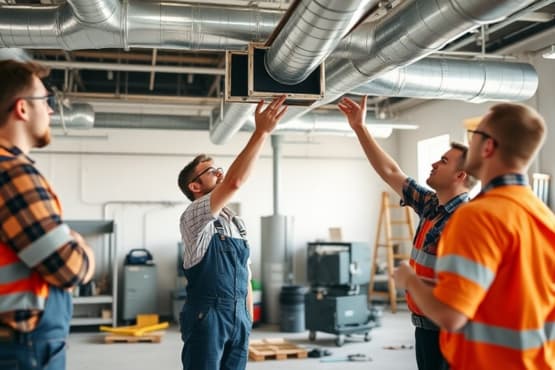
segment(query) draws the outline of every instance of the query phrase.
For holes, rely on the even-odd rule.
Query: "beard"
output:
[[[37,148],[42,148],[48,145],[51,141],[51,132],[49,128],[43,135],[35,137],[35,145],[33,145]]]
[[[472,160],[474,159],[469,157],[466,161],[464,167],[464,171],[468,174],[476,178],[479,178],[479,172],[481,165],[477,160]]]

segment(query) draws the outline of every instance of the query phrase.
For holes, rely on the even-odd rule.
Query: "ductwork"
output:
[[[324,113],[310,112],[285,125],[279,125],[275,131],[278,134],[300,133],[311,134],[317,133],[320,134],[335,134],[352,135],[353,132],[344,115],[338,111],[329,111]],[[419,126],[398,122],[373,119],[369,117],[366,121],[366,124],[371,133],[377,137],[386,138],[390,136],[394,128],[399,129],[415,129]]]
[[[252,41],[261,41],[267,38],[278,23],[281,12],[262,10],[256,8],[244,9],[215,7],[164,2],[152,2],[132,0],[121,3],[117,0],[68,0],[68,2],[55,7],[17,6],[0,6],[0,47],[11,47],[72,50],[85,49],[117,48],[128,49],[134,47],[203,50],[243,49]]]
[[[298,84],[307,78],[337,46],[341,40],[354,25],[377,4],[378,0],[345,0],[341,1],[333,0],[302,0],[275,39],[265,56],[265,66],[268,73],[275,80],[283,84]]]
[[[208,117],[189,117],[165,115],[163,116],[139,114],[100,113],[96,113],[95,118],[95,128],[137,129],[181,130],[199,130],[206,131],[209,127]]]
[[[402,5],[391,14],[376,24],[362,24],[345,38],[340,47],[350,55],[349,59],[336,59],[331,63],[326,63],[326,99],[321,104],[332,101],[348,91],[389,71],[412,63],[441,48],[449,42],[480,25],[499,21],[534,2],[530,0],[411,0]]]
[[[255,108],[255,104],[233,103],[225,104],[223,108],[215,110],[211,124],[210,135],[210,140],[215,144],[223,144],[238,131],[239,131],[248,119],[252,117]]]
[[[19,61],[24,62],[28,61],[32,59],[32,56],[24,50],[23,49],[15,48],[0,48],[0,60],[4,60],[11,59]]]
[[[278,135],[291,134],[332,135],[354,135],[344,115],[338,111],[329,111],[324,113],[318,112],[310,112],[298,118],[286,125],[278,125],[273,133]],[[393,129],[414,130],[419,126],[402,122],[388,120],[384,120],[368,117],[365,123],[373,136],[380,138],[386,138],[390,136]],[[251,117],[242,128],[248,131],[254,130],[255,125]]]
[[[278,81],[284,83],[293,83],[302,81],[307,76],[320,64],[325,57],[331,53],[340,40],[360,19],[365,13],[375,5],[375,0],[359,1],[307,0],[301,3],[292,13],[289,20],[279,34],[266,55],[265,62],[267,71]],[[213,120],[211,127],[210,138],[214,144],[223,144],[243,126],[253,113],[255,107],[242,104],[233,103],[224,105],[222,117]]]
[[[538,75],[532,65],[523,63],[513,63],[494,61],[477,61],[427,58],[405,67],[388,72],[373,80],[350,91],[356,94],[382,96],[408,97],[424,99],[438,99],[461,100],[477,103],[487,101],[522,101],[531,98],[536,92],[538,85]]]
[[[62,127],[65,129],[92,129],[95,121],[95,114],[91,105],[87,104],[73,103],[70,108],[64,108],[63,112],[57,112],[51,116],[51,127]]]

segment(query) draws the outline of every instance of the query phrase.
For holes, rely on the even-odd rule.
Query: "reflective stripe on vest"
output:
[[[0,267],[0,312],[8,312],[16,310],[43,310],[48,293],[48,285],[44,279],[30,268],[35,266],[58,249],[60,246],[65,244],[72,239],[69,228],[66,224],[62,224],[52,230],[31,244],[16,256],[12,249],[5,244],[0,243],[0,253],[2,256]]]
[[[462,256],[451,255],[447,255],[437,259],[436,273],[445,272],[453,273],[463,277],[479,285],[485,290],[487,290],[495,278],[495,273],[485,266]]]
[[[46,299],[35,294],[31,292],[16,292],[18,293],[5,294],[0,297],[0,312],[7,312],[17,310],[30,310],[37,309],[44,310]]]
[[[73,239],[70,233],[70,228],[65,224],[61,224],[39,238],[24,249],[18,255],[19,257],[27,266],[34,267],[54,252],[61,246],[69,242]]]
[[[543,346],[549,341],[555,340],[555,321],[550,322],[546,322],[543,328],[535,329],[527,329],[521,330],[509,329],[477,322],[469,322],[462,328],[461,332],[469,342],[481,342],[500,346],[516,350],[526,350],[538,348]]]
[[[31,271],[26,265],[21,262],[16,262],[0,267],[0,284],[7,284],[15,282],[29,277],[31,273]]]
[[[412,248],[411,255],[411,259],[413,259],[416,263],[420,265],[428,268],[434,270],[436,266],[436,256],[428,253],[422,250],[423,249],[418,249]]]

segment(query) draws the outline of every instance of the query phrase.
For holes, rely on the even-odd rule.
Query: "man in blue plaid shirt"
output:
[[[439,238],[446,223],[457,207],[469,200],[468,192],[477,182],[463,170],[465,160],[468,148],[461,144],[451,142],[451,149],[444,153],[438,161],[432,164],[432,169],[426,182],[434,191],[420,185],[404,173],[396,162],[382,149],[370,134],[365,124],[367,97],[363,97],[360,105],[348,98],[343,98],[337,106],[345,114],[351,127],[355,133],[370,163],[379,175],[401,198],[401,204],[412,208],[420,217],[411,252],[410,264],[416,273],[422,280],[433,283],[435,276],[435,265]],[[415,328],[416,357],[419,370],[448,370],[448,365],[441,353],[439,343],[439,327],[425,316],[407,292],[407,303],[411,313],[411,320]]]

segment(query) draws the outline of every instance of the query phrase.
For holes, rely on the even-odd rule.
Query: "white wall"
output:
[[[225,146],[216,146],[210,143],[207,132],[192,131],[122,130],[94,130],[82,133],[94,137],[54,137],[53,143],[48,147],[31,153],[39,168],[50,181],[62,201],[65,219],[115,219],[118,231],[117,240],[120,267],[126,253],[133,248],[147,248],[153,253],[158,269],[158,298],[162,315],[171,313],[170,292],[175,287],[177,244],[180,237],[178,223],[179,217],[189,202],[181,193],[176,184],[177,175],[183,166],[199,153],[204,152],[214,157],[217,165],[227,168],[246,142],[250,134],[240,132]],[[323,136],[319,137],[285,136],[282,146],[281,177],[281,212],[295,217],[294,237],[296,253],[295,274],[297,282],[305,282],[305,251],[307,242],[327,238],[329,226],[338,226],[342,228],[344,240],[373,242],[376,228],[380,192],[386,189],[385,185],[372,171],[354,137]],[[247,224],[252,251],[254,277],[260,277],[260,218],[273,213],[271,144],[268,139],[261,158],[248,182],[233,200],[240,203],[242,216]],[[381,141],[386,149],[395,156],[396,141],[394,137]]]
[[[419,140],[443,134],[449,134],[452,140],[463,142],[465,131],[463,124],[464,119],[480,116],[486,113],[488,108],[495,103],[476,104],[454,101],[429,101],[403,113],[401,119],[419,125],[420,129],[416,131],[404,131],[399,133],[399,141],[400,145],[399,152],[401,166],[410,174],[417,174],[416,146]],[[536,108],[545,119],[548,127],[548,132],[546,141],[536,161],[531,167],[531,171],[545,172],[554,176],[555,172],[555,125],[555,61],[535,58],[530,61],[535,66],[539,76],[539,86],[536,95],[531,99],[524,103]],[[555,202],[554,194],[555,190],[555,181],[551,181],[551,204],[552,210]]]

